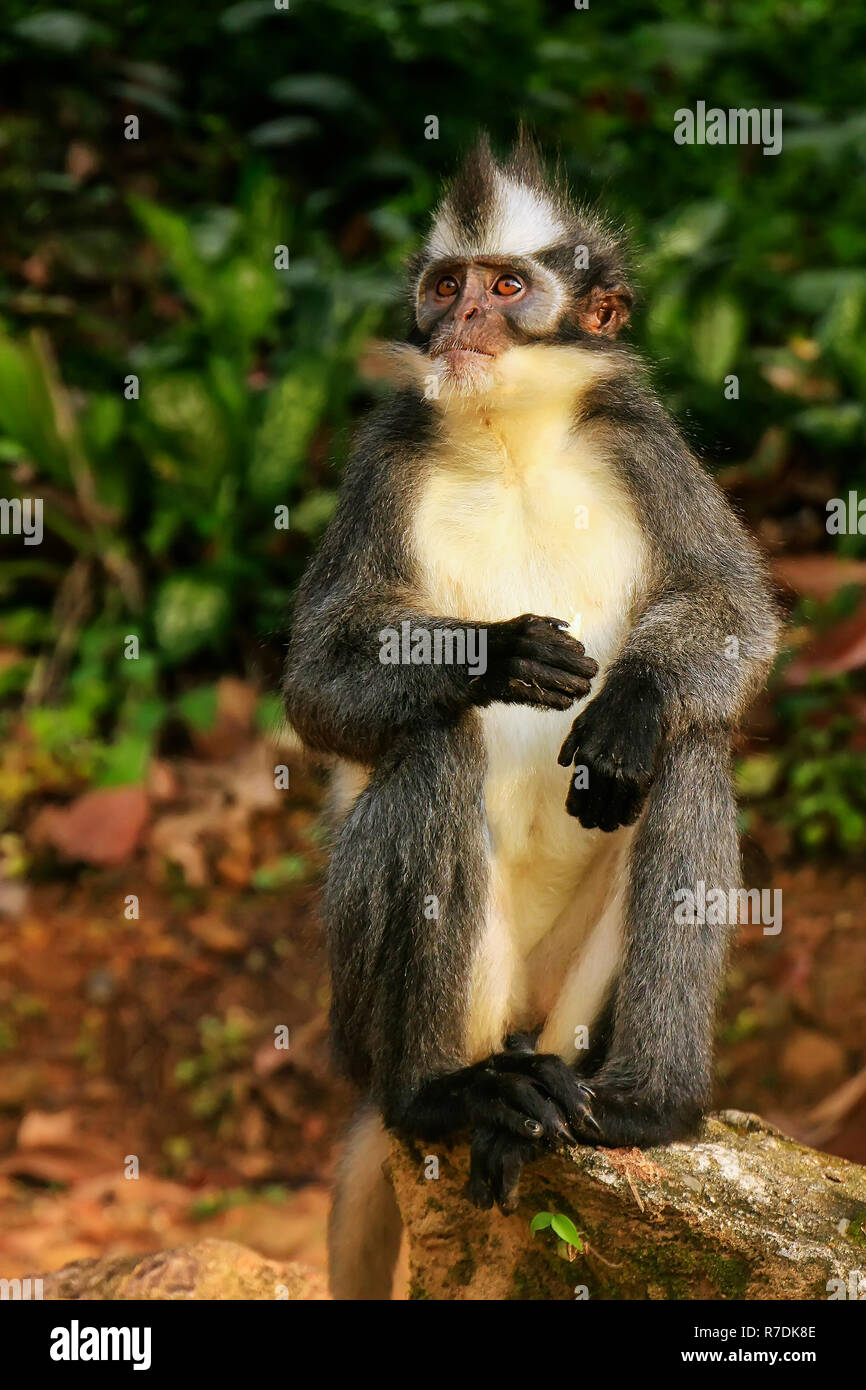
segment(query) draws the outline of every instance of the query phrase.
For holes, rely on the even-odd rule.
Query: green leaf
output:
[[[254,26],[264,19],[273,17],[275,13],[275,8],[272,0],[242,0],[242,2],[233,5],[221,12],[218,21],[221,27],[230,33],[241,33]]]
[[[269,395],[265,416],[254,444],[248,479],[250,491],[256,500],[264,501],[284,499],[286,489],[296,479],[310,441],[324,409],[327,397],[327,375],[323,363],[316,359],[303,359]]]
[[[738,765],[736,771],[736,786],[738,795],[746,799],[756,799],[768,795],[772,790],[778,778],[781,766],[781,760],[779,756],[769,753],[753,755],[742,760]]]
[[[95,785],[104,787],[143,783],[146,777],[148,765],[152,753],[153,739],[145,734],[126,734],[102,750],[98,757],[94,781]]]
[[[285,728],[286,718],[282,699],[276,693],[268,692],[260,696],[257,703],[254,717],[256,728],[267,737],[273,738]]]
[[[308,117],[284,117],[263,123],[253,129],[248,136],[250,143],[259,147],[270,147],[292,144],[317,134],[319,129],[318,122]]]
[[[184,692],[177,700],[178,709],[186,722],[197,732],[209,732],[214,726],[217,715],[217,687],[213,685],[204,685]]]
[[[656,243],[657,252],[661,257],[682,258],[692,257],[702,250],[715,238],[727,221],[730,213],[729,205],[721,200],[709,200],[689,204],[667,220],[659,230]]]
[[[360,105],[360,100],[354,88],[343,79],[330,74],[312,73],[294,75],[280,79],[271,86],[270,93],[273,98],[280,101],[314,106],[330,110],[352,109]]]
[[[29,344],[19,344],[8,338],[0,338],[0,429],[22,448],[32,461],[56,479],[67,481],[69,473],[65,450],[56,430],[54,407],[48,382],[40,359]]]
[[[253,875],[252,882],[254,888],[263,891],[272,891],[291,884],[301,882],[310,875],[310,865],[301,855],[286,855],[260,866]]]
[[[332,518],[337,507],[338,494],[331,490],[319,489],[308,493],[291,511],[292,528],[308,536],[318,536]]]
[[[530,1230],[533,1234],[538,1231],[551,1227],[554,1218],[553,1213],[547,1212],[540,1212],[535,1215],[532,1220],[530,1226]]]
[[[171,660],[181,660],[209,645],[213,645],[223,632],[229,616],[229,600],[224,588],[215,582],[192,575],[177,575],[165,580],[157,594],[154,616],[154,624],[158,643]]]
[[[123,423],[124,403],[119,394],[114,395],[103,394],[91,396],[81,419],[82,435],[87,451],[95,456],[101,456],[110,450],[120,434]]]
[[[579,1251],[583,1250],[583,1243],[572,1221],[567,1217],[561,1214],[555,1214],[551,1221],[551,1227],[558,1237]]]
[[[43,11],[18,21],[13,27],[13,32],[42,47],[54,49],[69,54],[76,53],[88,44],[108,41],[110,37],[109,31],[102,25],[83,15],[77,13],[56,11]]]
[[[168,263],[188,297],[197,305],[208,318],[213,316],[215,305],[212,268],[202,257],[197,249],[194,236],[188,219],[140,196],[131,196],[130,204],[135,214]]]
[[[697,374],[709,385],[720,384],[729,370],[734,364],[744,331],[744,315],[738,303],[730,295],[718,294],[704,301],[699,310],[693,328],[692,338]]]

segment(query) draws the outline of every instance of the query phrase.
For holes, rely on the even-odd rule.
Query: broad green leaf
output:
[[[44,367],[37,353],[29,343],[18,343],[0,336],[0,430],[21,447],[31,460],[54,478],[67,480],[69,473],[66,451],[56,428],[54,405]]]
[[[108,42],[111,33],[102,25],[82,14],[65,11],[44,10],[18,21],[12,27],[14,33],[40,46],[69,54],[77,53],[88,44]]]
[[[775,785],[781,769],[781,758],[776,755],[768,753],[753,755],[740,761],[736,771],[736,782],[738,794],[745,799],[755,799],[768,795]]]
[[[729,218],[730,209],[728,204],[720,200],[690,203],[664,222],[657,235],[656,250],[659,257],[686,258],[694,256],[708,245],[718,234]]]
[[[692,336],[696,373],[709,385],[721,385],[724,377],[735,364],[737,353],[743,336],[745,323],[741,308],[733,298],[724,294],[718,294],[703,302],[699,309],[693,327]]]
[[[101,751],[97,760],[94,782],[99,786],[116,786],[142,783],[145,779],[153,747],[153,739],[145,734],[125,734]]]
[[[287,885],[303,881],[310,873],[310,864],[301,855],[286,855],[260,866],[253,875],[252,886],[261,891],[272,891]]]
[[[254,444],[248,479],[251,495],[258,500],[284,500],[287,487],[296,479],[311,439],[321,417],[326,401],[326,373],[321,362],[304,358],[270,394],[264,419]]]
[[[338,110],[360,106],[360,98],[352,85],[337,76],[322,73],[294,74],[279,80],[270,87],[271,97],[279,101],[319,107],[323,109]]]
[[[178,709],[187,723],[198,732],[208,732],[213,728],[217,714],[217,689],[215,685],[207,685],[194,688],[183,693],[177,700]]]
[[[248,138],[251,144],[260,147],[269,147],[293,144],[317,134],[319,129],[318,122],[308,117],[298,117],[279,118],[260,124],[250,132]]]
[[[583,1249],[583,1243],[573,1222],[567,1217],[558,1213],[552,1217],[551,1226],[557,1236],[579,1251]]]
[[[215,642],[221,635],[227,623],[230,609],[228,596],[224,588],[214,581],[188,574],[174,576],[164,581],[157,595],[154,616],[154,624],[158,643],[170,660],[179,661]]]

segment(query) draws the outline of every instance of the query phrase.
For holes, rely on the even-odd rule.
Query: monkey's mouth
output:
[[[494,353],[483,349],[465,344],[458,344],[452,343],[440,345],[430,353],[431,358],[444,357],[456,362],[473,357],[486,358],[491,360],[495,357]]]
[[[460,339],[446,338],[431,349],[430,357],[452,357],[458,361],[463,357],[495,357],[496,353],[488,352],[487,347],[478,347],[473,343],[460,342]]]

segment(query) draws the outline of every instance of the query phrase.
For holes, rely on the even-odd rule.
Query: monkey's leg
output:
[[[364,1107],[357,1116],[347,1137],[337,1170],[334,1196],[328,1226],[329,1279],[333,1298],[339,1300],[387,1300],[391,1298],[394,1270],[399,1255],[402,1227],[393,1187],[382,1169],[388,1154],[388,1139],[380,1115],[373,1109]]]
[[[489,849],[483,821],[484,748],[473,720],[451,727],[431,727],[424,740],[406,740],[378,765],[341,826],[331,859],[325,903],[333,982],[332,1024],[335,1048],[351,1078],[374,1099],[389,1127],[419,1138],[445,1140],[463,1130],[491,1129],[530,1151],[570,1141],[562,1112],[523,1071],[513,1054],[501,1052],[510,988],[507,957],[486,934],[496,926],[489,885]],[[473,995],[478,966],[490,985],[482,1037],[472,1036],[480,1013]],[[484,1046],[493,1050],[485,1061],[465,1066]],[[498,1181],[492,1185],[494,1198],[504,1191]]]
[[[685,920],[678,889],[697,895],[719,888],[727,895],[741,883],[735,811],[730,782],[729,739],[727,733],[693,730],[663,746],[656,776],[629,850],[623,965],[613,993],[609,1048],[599,1068],[585,1079],[592,1091],[591,1108],[598,1130],[576,1121],[581,1141],[616,1146],[645,1146],[684,1137],[695,1129],[710,1095],[713,1016],[728,946],[729,927]]]

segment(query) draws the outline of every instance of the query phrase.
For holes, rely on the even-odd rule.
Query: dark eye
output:
[[[457,293],[458,287],[456,279],[452,276],[446,275],[439,280],[436,286],[436,293],[441,297],[450,297]]]
[[[524,287],[523,282],[517,277],[513,275],[503,275],[497,279],[492,288],[495,293],[506,297],[510,297],[521,292]]]

